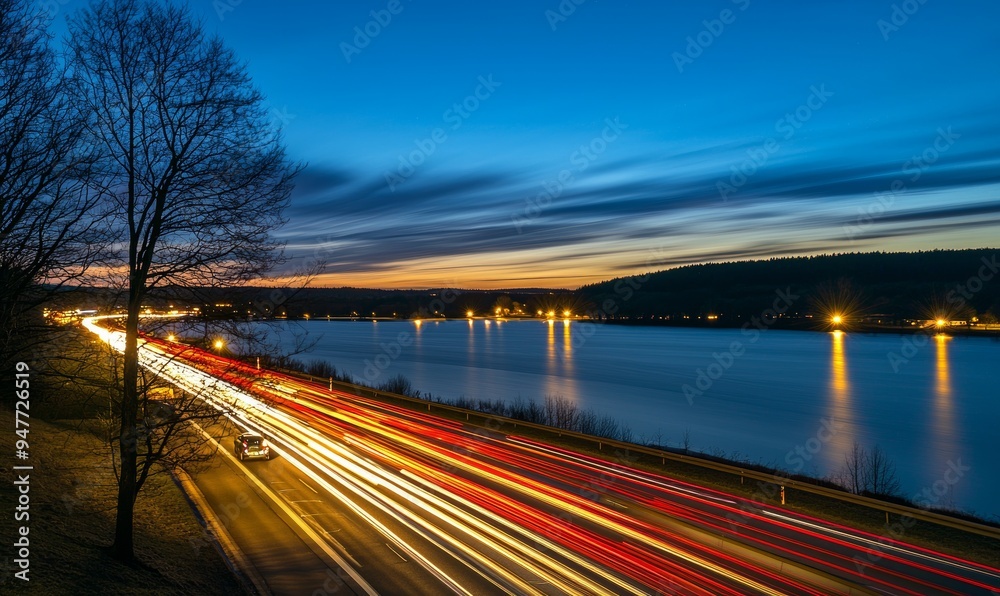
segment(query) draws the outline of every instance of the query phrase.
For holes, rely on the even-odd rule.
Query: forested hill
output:
[[[882,314],[889,319],[948,317],[953,318],[991,317],[1000,313],[1000,249],[969,249],[903,253],[858,253],[693,265],[637,276],[619,278],[579,288],[578,295],[591,311],[605,318],[669,318],[695,321],[699,317],[718,316],[720,322],[734,318],[759,315],[773,304],[779,290],[793,294],[786,316],[815,316],[844,311],[857,318]]]

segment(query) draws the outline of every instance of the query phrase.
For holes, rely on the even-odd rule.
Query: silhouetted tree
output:
[[[36,3],[19,0],[0,0],[0,365],[5,372],[15,351],[30,349],[46,338],[39,331],[38,306],[50,298],[62,285],[83,273],[92,256],[94,219],[88,218],[94,199],[83,192],[80,181],[85,174],[88,157],[79,143],[83,122],[80,112],[64,93],[66,81],[59,68]]]
[[[886,496],[893,496],[898,494],[900,487],[895,465],[884,451],[877,445],[869,450],[855,440],[850,452],[845,455],[845,463],[838,475],[838,483],[854,494],[870,494]]]
[[[864,477],[866,489],[873,494],[887,496],[894,496],[899,493],[900,485],[896,471],[895,464],[879,446],[875,445],[867,454],[865,461],[865,473]]]
[[[414,396],[418,395],[408,378],[401,374],[397,374],[377,386],[380,391],[406,396]]]
[[[850,452],[845,455],[844,465],[838,473],[836,479],[838,483],[851,493],[855,494],[859,494],[864,491],[863,471],[864,469],[864,449],[859,442],[855,441]]]
[[[281,247],[268,234],[282,223],[296,168],[289,165],[278,133],[269,123],[262,95],[252,85],[244,67],[218,38],[208,37],[186,8],[145,0],[103,0],[81,11],[69,20],[69,45],[74,76],[73,98],[88,114],[87,140],[99,153],[91,186],[107,210],[107,222],[115,234],[116,266],[110,267],[107,281],[124,289],[127,307],[119,440],[120,475],[113,555],[122,560],[134,559],[133,522],[134,505],[149,458],[137,458],[137,421],[140,417],[141,386],[137,355],[140,309],[151,289],[164,286],[232,286],[256,279],[281,262]]]

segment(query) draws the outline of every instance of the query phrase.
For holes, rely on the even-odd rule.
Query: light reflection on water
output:
[[[913,494],[939,480],[949,460],[959,459],[974,469],[950,494],[956,505],[1000,515],[1000,507],[989,495],[1000,492],[1000,468],[995,459],[995,425],[1000,416],[993,370],[1000,356],[1000,342],[979,338],[929,338],[912,353],[901,350],[905,336],[797,332],[769,330],[753,343],[738,329],[715,330],[592,325],[581,321],[475,321],[367,323],[314,321],[301,324],[313,334],[325,334],[309,358],[324,358],[362,380],[364,364],[382,352],[380,345],[406,329],[415,338],[382,374],[386,378],[403,373],[417,389],[447,398],[528,399],[541,401],[545,395],[559,395],[630,426],[638,438],[662,438],[666,444],[678,445],[685,431],[690,431],[692,448],[708,451],[720,450],[769,465],[783,465],[789,452],[815,436],[823,418],[835,419],[838,431],[802,472],[822,476],[836,473],[855,440],[868,447],[878,444],[896,463],[905,494]],[[746,351],[690,406],[681,390],[735,341],[742,341]],[[906,353],[906,362],[894,371],[889,353]]]
[[[854,437],[854,404],[848,372],[848,361],[845,352],[846,335],[842,330],[830,331],[831,345],[829,395],[828,399],[830,406],[827,417],[832,423],[823,437],[829,437],[829,441],[821,446],[822,451],[819,455],[829,473],[836,473],[842,466],[847,455],[853,447]]]
[[[949,345],[952,338],[943,334],[939,334],[934,337],[933,346],[935,354],[935,379],[930,420],[929,421],[931,438],[928,443],[931,450],[926,457],[953,461],[962,457],[961,449],[957,445],[955,439],[957,431],[954,414],[954,400],[951,376],[951,364],[949,354]],[[949,499],[944,501],[943,505],[950,505]]]

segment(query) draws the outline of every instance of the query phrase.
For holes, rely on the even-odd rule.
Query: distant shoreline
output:
[[[568,320],[576,324],[589,323],[603,325],[692,329],[739,329],[749,323],[741,318],[735,322],[717,321],[710,323],[685,321],[685,322],[663,320],[595,319],[576,317],[567,319],[563,318],[527,317],[470,317],[411,319],[392,317],[375,317],[325,316],[323,317],[302,317],[276,318],[271,320],[353,322],[454,322],[482,320],[501,323],[522,321],[543,322],[551,320],[558,324]],[[948,326],[942,330],[932,327],[875,325],[859,323],[842,325],[835,329],[829,326],[819,327],[814,320],[796,319],[776,319],[767,323],[759,321],[759,328],[826,333],[837,330],[847,333],[911,335],[916,334],[1000,338],[1000,325]]]

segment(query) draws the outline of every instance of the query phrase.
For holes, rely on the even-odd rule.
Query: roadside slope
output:
[[[14,460],[14,416],[10,410],[0,410],[0,453],[5,465],[0,469],[0,537],[5,545],[15,542],[17,529],[13,517],[17,494],[11,466],[24,463],[35,466],[30,479],[30,583],[14,578],[14,547],[6,545],[0,553],[0,592],[15,591],[28,594],[96,593],[107,594],[243,594],[243,590],[213,549],[196,549],[204,532],[177,486],[165,474],[151,478],[139,497],[136,509],[136,551],[145,568],[134,568],[120,564],[107,555],[104,548],[112,541],[116,487],[108,450],[101,440],[66,423],[30,418],[30,458],[26,463]]]

